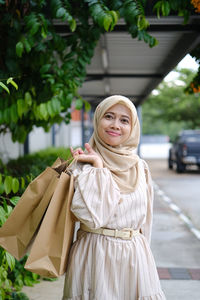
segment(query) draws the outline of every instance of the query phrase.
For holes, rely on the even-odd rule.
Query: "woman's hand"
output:
[[[85,163],[89,163],[93,165],[93,167],[99,168],[103,168],[103,163],[101,158],[100,157],[92,148],[87,142],[85,145],[85,147],[88,153],[86,153],[81,149],[83,148],[78,148],[74,150],[73,149],[72,147],[70,148],[72,156],[77,159],[77,161]]]

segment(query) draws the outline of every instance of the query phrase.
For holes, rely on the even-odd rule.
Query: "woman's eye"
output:
[[[121,122],[125,124],[129,124],[129,120],[127,119],[121,119]]]
[[[108,119],[112,119],[114,117],[112,115],[108,114],[104,116],[106,117],[104,118]]]

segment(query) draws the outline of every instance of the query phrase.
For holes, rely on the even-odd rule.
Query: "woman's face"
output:
[[[117,146],[121,144],[127,140],[130,134],[131,130],[131,124],[132,122],[130,109],[125,106],[121,104],[116,104],[108,109],[105,113],[101,120],[100,120],[97,131],[99,136],[103,142],[111,146]]]

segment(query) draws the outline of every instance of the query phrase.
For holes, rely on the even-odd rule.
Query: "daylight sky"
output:
[[[179,68],[186,68],[196,70],[198,69],[198,65],[195,60],[196,59],[193,59],[188,53],[179,63],[177,66]],[[177,77],[177,73],[173,71],[171,71],[165,78],[164,80],[166,81],[170,81],[176,79]]]

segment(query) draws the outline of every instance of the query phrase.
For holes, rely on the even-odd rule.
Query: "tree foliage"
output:
[[[164,81],[159,85],[158,89],[151,94],[151,95],[143,105],[142,107],[143,115],[143,134],[164,134],[169,135],[172,139],[176,136],[177,132],[183,129],[193,129],[200,128],[200,94],[186,94],[184,91],[184,86],[188,84],[194,75],[194,71],[186,69],[178,70],[177,71],[179,75],[177,79],[169,82]]]
[[[38,152],[21,157],[15,160],[10,160],[6,165],[0,162],[0,227],[2,226],[9,216],[15,206],[18,202],[27,185],[45,169],[47,165],[51,166],[58,156],[67,160],[70,156],[70,149],[60,148],[49,148]],[[4,249],[0,247],[0,299],[3,300],[13,299],[27,300],[28,298],[24,293],[20,292],[24,285],[31,286],[39,282],[40,276],[24,269],[24,265],[26,261],[27,256],[18,261]]]
[[[23,268],[23,266],[26,260],[26,256],[20,261],[18,261],[4,249],[0,247],[0,299],[4,300],[9,299],[22,299],[27,300],[28,298],[25,294],[20,292],[20,291],[25,284],[31,286],[38,282],[39,276],[28,271]],[[8,174],[6,166],[1,166],[0,171],[1,171],[0,176],[0,228],[9,216],[12,211],[13,207],[17,204],[20,198],[19,195],[25,187],[25,179],[22,177],[17,177],[9,175]],[[26,181],[30,182],[31,178],[27,176]]]
[[[13,141],[23,142],[34,125],[41,126],[47,131],[53,123],[59,123],[64,120],[67,124],[70,120],[70,109],[72,100],[76,102],[76,107],[80,109],[84,101],[77,92],[79,87],[83,84],[86,74],[86,65],[90,63],[96,45],[102,33],[114,30],[119,18],[123,18],[127,26],[127,30],[133,38],[145,41],[151,48],[157,44],[156,39],[147,32],[149,24],[145,16],[145,8],[148,1],[144,0],[106,0],[79,0],[75,1],[69,0],[0,0],[0,17],[1,21],[0,30],[0,79],[1,85],[0,90],[1,94],[0,109],[0,133],[11,130]],[[159,18],[173,13],[183,16],[186,23],[190,14],[195,9],[189,0],[154,1],[154,10]],[[6,80],[12,76],[12,84],[15,92],[8,94],[6,88]],[[64,35],[59,34],[56,30],[55,23],[62,25],[64,29]],[[15,90],[18,84],[20,89]]]

